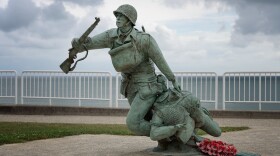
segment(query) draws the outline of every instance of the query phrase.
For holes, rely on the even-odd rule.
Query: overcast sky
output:
[[[175,71],[198,72],[215,72],[221,75],[225,72],[236,71],[280,71],[280,0],[237,0],[233,1],[219,0],[197,0],[193,1],[181,0],[76,0],[0,0],[0,70],[16,70],[20,72],[24,70],[60,70],[59,65],[66,59],[72,38],[80,36],[94,21],[94,17],[100,17],[101,21],[96,28],[91,34],[91,36],[115,27],[115,18],[112,12],[119,6],[123,4],[130,4],[134,6],[138,13],[138,18],[136,24],[136,28],[141,29],[142,25],[156,40],[172,70]],[[91,50],[87,59],[79,63],[75,71],[109,71],[115,73],[108,52],[109,48],[100,50]],[[85,54],[79,54],[80,58]]]

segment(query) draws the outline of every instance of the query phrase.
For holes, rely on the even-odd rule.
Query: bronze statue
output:
[[[146,115],[151,109],[152,106],[155,101],[158,94],[162,92],[162,86],[157,81],[157,76],[155,73],[154,63],[158,67],[161,72],[166,76],[169,81],[171,81],[175,89],[180,90],[180,88],[176,80],[174,75],[163,56],[162,53],[153,37],[147,33],[138,30],[134,28],[137,18],[137,13],[135,8],[130,5],[126,4],[120,6],[117,10],[112,12],[116,18],[116,23],[117,27],[106,31],[102,33],[87,39],[84,44],[87,49],[92,50],[90,49],[110,48],[109,54],[111,55],[113,65],[116,70],[117,71],[122,73],[121,94],[127,98],[131,107],[127,116],[126,124],[129,129],[139,135],[150,136],[151,123],[144,119]],[[72,46],[80,52],[86,51],[85,50],[84,46],[79,46],[78,40],[76,37],[72,42]],[[76,51],[70,51],[69,55],[74,58],[77,53]]]
[[[154,38],[149,34],[143,31],[139,31],[134,28],[137,18],[137,13],[135,8],[131,5],[125,4],[116,9],[113,13],[115,15],[117,28],[110,29],[100,34],[84,39],[82,45],[80,39],[76,38],[72,39],[72,46],[74,50],[70,50],[68,62],[62,64],[62,70],[66,73],[70,70],[69,59],[73,63],[77,53],[93,49],[110,48],[109,53],[111,57],[113,65],[116,71],[121,72],[122,80],[120,92],[127,98],[131,107],[128,113],[126,121],[127,127],[137,135],[149,136],[153,140],[157,140],[159,144],[155,150],[165,150],[174,140],[183,145],[187,144],[193,138],[198,138],[195,134],[196,129],[199,128],[214,136],[221,136],[221,131],[217,123],[210,118],[207,111],[200,106],[200,101],[191,95],[182,93],[181,89],[177,82],[173,73],[167,63],[163,55]],[[172,82],[174,89],[167,89],[165,77]],[[154,63],[164,75],[157,75],[155,72]]]

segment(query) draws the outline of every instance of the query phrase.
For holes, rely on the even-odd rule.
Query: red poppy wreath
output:
[[[228,144],[221,141],[212,140],[206,139],[205,139],[197,144],[199,148],[203,153],[213,156],[235,156],[237,152],[236,148],[231,144]]]

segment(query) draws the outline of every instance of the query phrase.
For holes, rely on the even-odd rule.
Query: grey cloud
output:
[[[83,6],[93,6],[91,7],[97,6],[103,3],[103,0],[62,0],[65,2],[69,2],[77,4]]]
[[[185,5],[187,1],[188,2],[190,1],[182,0],[164,0],[165,5],[169,7],[178,8],[179,8]]]
[[[0,22],[1,20],[0,26],[0,30],[5,31],[12,31],[19,28],[28,26],[29,25],[36,20],[39,10],[31,0],[19,0],[21,1],[15,0],[10,0],[8,3],[7,7],[4,9],[0,9]]]
[[[43,20],[64,20],[72,17],[71,16],[71,15],[65,11],[64,7],[62,2],[58,1],[55,2],[49,6],[45,8],[42,10],[42,14]]]
[[[37,22],[42,22],[47,21],[46,24],[50,23],[50,21],[56,22],[61,30],[65,27],[71,27],[75,21],[74,17],[66,11],[63,5],[64,2],[68,2],[76,4],[82,6],[89,6],[94,7],[98,6],[104,2],[101,0],[91,1],[93,0],[81,0],[77,1],[73,0],[56,0],[50,5],[46,7],[42,8],[37,7],[31,0],[9,0],[7,7],[3,9],[0,8],[0,29],[4,32],[8,32],[16,30],[22,28],[30,27],[39,26]],[[33,28],[36,29],[38,28]]]
[[[56,1],[47,7],[42,9],[41,12],[40,16],[40,20],[38,20],[29,28],[29,32],[32,32],[39,35],[41,37],[46,38],[50,38],[54,37],[56,38],[66,36],[76,23],[76,19],[70,13],[66,12],[62,2],[60,1]]]
[[[213,6],[223,7],[223,5],[217,5],[220,4],[226,4],[221,0],[210,0],[212,1],[206,0],[194,0],[196,1],[192,0],[164,0],[164,4],[168,7],[176,8],[180,8],[185,6],[189,4],[194,4],[199,5],[201,4],[208,8],[215,7]],[[219,9],[221,9],[220,7]]]
[[[63,52],[59,55],[65,57],[63,51],[67,54],[67,49],[71,46],[70,42],[77,30],[83,31],[81,27],[89,23],[79,21],[71,14],[65,10],[63,3],[66,1],[56,0],[50,5],[43,7],[36,7],[35,3],[32,2],[32,0],[10,0],[6,8],[2,9],[0,7],[0,48],[1,46],[0,56],[11,57],[27,57],[32,56],[36,58],[43,55],[52,56],[52,57],[57,55],[57,52]],[[91,7],[90,13],[95,12],[95,8]],[[98,2],[92,2],[97,6]],[[38,58],[43,62],[45,59]],[[87,19],[83,19],[82,21],[87,21]],[[83,5],[87,4],[84,1]]]
[[[280,16],[280,0],[231,0],[233,1],[227,0],[213,0],[209,1],[205,0],[194,1],[188,0],[164,0],[164,4],[169,7],[179,8],[189,4],[203,4],[206,8],[217,7],[221,11],[223,11],[223,6],[229,6],[235,10],[239,17],[235,22],[234,29],[234,33],[249,34],[263,33],[270,35],[280,34],[280,20],[278,20]]]
[[[280,20],[278,20],[280,16],[280,1],[278,0],[240,0],[236,1],[225,1],[230,5],[231,5],[235,8],[237,13],[239,17],[236,21],[234,27],[234,29],[235,33],[248,34],[264,33],[265,34],[272,35],[279,34],[280,32]]]

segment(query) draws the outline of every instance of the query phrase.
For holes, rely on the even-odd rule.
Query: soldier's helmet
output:
[[[116,17],[117,13],[120,13],[124,15],[131,21],[134,26],[135,26],[135,25],[137,18],[137,13],[136,9],[132,6],[128,4],[125,4],[120,6],[116,9],[118,10],[113,11],[113,12]]]

